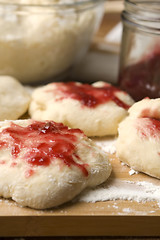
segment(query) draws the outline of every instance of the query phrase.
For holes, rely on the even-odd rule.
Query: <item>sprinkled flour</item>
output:
[[[97,187],[94,189],[86,190],[80,195],[79,200],[79,201],[84,202],[90,202],[118,200],[126,200],[140,202],[157,201],[159,208],[160,206],[160,186],[152,183],[148,181],[131,181],[123,180],[115,178],[110,178],[107,182],[102,185]],[[110,154],[112,154],[116,152],[115,144],[116,142],[116,138],[106,137],[104,138],[99,138],[101,139],[95,138],[93,139],[95,143],[99,146],[106,152]],[[138,172],[133,169],[128,168],[129,173],[128,175],[138,174]],[[127,209],[123,209],[124,212],[127,212],[131,210]],[[121,165],[125,165],[126,164],[120,163]],[[113,207],[116,208],[116,205]]]
[[[137,182],[121,180],[117,179],[111,179],[111,180],[100,186],[92,190],[87,190],[83,192],[80,196],[79,201],[88,202],[106,201],[109,200],[133,200],[139,202],[153,201],[157,201],[160,207],[160,186],[144,181],[137,181]]]
[[[117,138],[111,137],[105,137],[101,138],[92,138],[93,141],[106,152],[112,154],[114,154],[116,151],[115,143]]]
[[[133,169],[132,168],[129,172],[129,175],[138,174],[138,171],[136,171]]]

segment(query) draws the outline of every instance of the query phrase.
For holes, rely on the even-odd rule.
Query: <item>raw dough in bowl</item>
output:
[[[89,8],[84,4],[67,7],[62,5],[68,2],[63,1],[19,0],[12,1],[12,0],[5,1],[4,4],[0,4],[0,57],[0,75],[9,75],[14,77],[24,83],[35,83],[50,80],[63,75],[84,56],[89,46],[92,37],[99,24],[103,12],[97,9],[99,5],[102,10],[102,5],[100,4],[94,7],[94,3]],[[63,4],[56,7],[53,3]],[[71,3],[78,2],[76,1],[69,1]]]

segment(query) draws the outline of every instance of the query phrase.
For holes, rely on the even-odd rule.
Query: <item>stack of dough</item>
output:
[[[62,204],[72,199],[87,187],[94,187],[106,181],[110,175],[111,171],[111,165],[109,162],[108,155],[95,145],[87,136],[100,136],[113,135],[117,134],[118,125],[128,114],[128,110],[134,102],[129,95],[107,83],[103,82],[97,82],[91,85],[76,82],[60,83],[52,83],[42,87],[36,88],[31,95],[27,93],[25,88],[14,78],[7,76],[0,77],[0,105],[1,111],[0,120],[7,120],[0,122],[0,196],[7,198],[11,198],[21,205],[39,209],[51,208]],[[20,118],[28,109],[32,119],[20,120],[13,120]]]
[[[0,121],[0,196],[7,198],[11,198],[19,204],[23,206],[27,206],[38,209],[42,209],[54,207],[64,203],[72,199],[80,193],[84,188],[97,186],[107,180],[111,172],[111,167],[107,155],[102,151],[79,129],[71,129],[61,123],[57,123],[52,121],[37,121],[30,119],[12,121],[22,116],[27,111],[30,100],[30,96],[22,85],[14,78],[7,76],[1,76],[0,81],[0,104],[1,112],[0,119],[5,121]]]

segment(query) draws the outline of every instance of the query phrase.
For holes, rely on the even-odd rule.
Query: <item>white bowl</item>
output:
[[[14,77],[23,83],[36,83],[50,80],[54,81],[55,79],[60,78],[84,56],[90,44],[93,35],[99,26],[103,13],[103,0],[7,0],[0,0],[0,75],[9,75]]]

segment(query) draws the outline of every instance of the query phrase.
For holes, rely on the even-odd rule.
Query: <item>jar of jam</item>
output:
[[[146,97],[152,98],[156,98],[160,97],[160,4],[159,0],[125,0],[125,8],[123,12],[122,11],[123,30],[121,49],[120,60],[120,66],[118,83],[119,87],[129,93],[136,101],[140,100]]]

